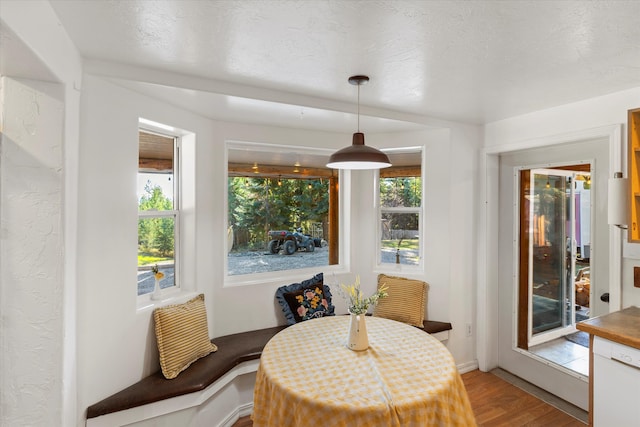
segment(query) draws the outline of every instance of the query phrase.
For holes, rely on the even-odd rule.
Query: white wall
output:
[[[158,360],[151,318],[152,307],[138,311],[137,303],[137,208],[136,185],[138,161],[138,118],[142,117],[193,131],[206,140],[211,138],[211,123],[202,118],[156,103],[97,78],[85,76],[81,101],[82,110],[78,221],[78,293],[78,404],[77,423],[81,425],[86,407],[135,382],[157,369]],[[195,274],[190,273],[186,290],[196,290]],[[193,221],[195,210],[192,202],[185,216],[187,221]],[[204,285],[200,291],[204,292],[208,302],[212,300],[212,291]],[[195,257],[194,250],[186,246],[184,256],[190,258]]]
[[[25,312],[43,303],[54,312],[56,333],[43,339],[49,356],[46,364],[41,363],[42,380],[54,385],[43,404],[39,420],[25,422],[34,425],[82,425],[87,406],[123,388],[158,368],[150,308],[139,310],[135,296],[137,207],[135,191],[137,164],[137,129],[140,116],[196,133],[198,140],[185,148],[188,168],[183,171],[194,189],[187,197],[184,215],[188,234],[198,237],[185,242],[185,291],[206,293],[211,336],[274,325],[283,321],[273,298],[275,289],[290,278],[256,285],[229,287],[223,285],[224,195],[226,184],[223,141],[230,139],[292,145],[307,144],[336,149],[349,143],[352,135],[348,135],[216,122],[170,107],[91,76],[82,77],[80,58],[47,2],[38,0],[29,2],[3,1],[2,25],[8,25],[61,82],[63,140],[58,144],[60,193],[52,196],[61,200],[49,218],[41,218],[43,224],[59,215],[61,234],[57,262],[28,271],[40,280],[56,271],[50,290],[56,297],[20,302]],[[367,135],[367,144],[383,147],[424,144],[427,154],[427,209],[424,239],[426,244],[426,273],[413,276],[430,282],[429,318],[453,322],[454,326],[449,345],[459,364],[474,364],[473,338],[464,337],[464,325],[473,316],[473,264],[458,265],[461,255],[473,260],[473,178],[476,174],[474,147],[480,143],[478,128],[452,125],[452,128],[395,135]],[[355,200],[349,215],[359,226],[347,231],[347,247],[374,248],[375,220],[370,214],[374,188],[368,172],[356,172],[353,177]],[[373,291],[375,253],[352,252],[348,260],[351,270],[336,279],[347,282],[360,273],[365,287]],[[30,319],[13,330],[2,324],[3,343],[31,329]],[[21,372],[3,359],[2,376],[5,385]],[[14,419],[25,420],[36,403],[31,399],[29,408],[21,406]],[[22,366],[29,370],[38,363],[25,358]],[[335,297],[339,312],[345,312],[344,303]],[[46,150],[47,143],[34,143],[37,150]],[[14,263],[3,257],[3,267]],[[4,395],[13,400],[12,390]]]
[[[48,205],[49,218],[44,215],[33,218],[32,231],[43,233],[54,219],[61,222],[57,231],[61,247],[50,255],[56,261],[54,269],[49,263],[31,266],[29,276],[45,286],[38,290],[44,292],[41,299],[2,299],[2,323],[0,327],[0,337],[12,346],[17,343],[11,341],[17,327],[21,336],[34,338],[28,345],[39,348],[43,355],[42,360],[31,365],[28,357],[21,359],[18,366],[3,359],[0,369],[4,392],[1,398],[0,424],[5,424],[5,417],[11,417],[7,425],[71,425],[76,418],[76,322],[75,300],[76,204],[77,163],[79,112],[79,94],[81,74],[81,59],[48,2],[42,0],[26,1],[3,0],[0,8],[1,26],[18,39],[14,46],[19,46],[18,50],[10,50],[12,57],[5,54],[3,68],[13,70],[10,77],[35,76],[51,76],[59,85],[53,98],[61,102],[62,112],[55,123],[46,121],[51,119],[52,109],[41,110],[37,123],[37,135],[26,136],[20,143],[28,147],[36,156],[30,159],[34,174],[23,182],[38,190],[36,194],[23,194],[25,200],[30,197],[44,204],[59,197],[59,206]],[[4,385],[28,380],[35,386],[45,384],[46,395],[19,395],[15,388],[4,389]],[[55,168],[56,179],[61,191],[58,195],[41,191],[51,186],[38,181],[52,166],[51,162],[58,163]],[[48,239],[32,239],[35,235],[24,234],[31,254],[48,253],[52,250]],[[50,315],[52,336],[32,335],[35,329],[43,330],[37,320],[41,303],[48,306],[41,312]],[[8,259],[3,257],[2,275],[15,273]],[[2,276],[2,288],[16,284],[13,277]],[[38,92],[48,90],[36,82],[23,83]],[[16,199],[2,201],[4,208],[13,210]],[[48,371],[37,377],[22,375],[36,373],[39,365]],[[61,139],[40,139],[49,132]],[[3,154],[5,163],[17,160]],[[14,41],[3,39],[3,49]],[[34,212],[27,212],[21,220],[26,220]],[[16,309],[22,312],[18,318],[13,318]],[[7,304],[19,304],[7,310]],[[52,291],[49,299],[43,296]],[[29,280],[24,275],[19,281]],[[53,155],[48,151],[54,145]],[[39,71],[32,67],[43,67]]]
[[[63,315],[61,310],[63,286],[62,177],[62,122],[63,108],[60,85],[38,82],[21,82],[4,77],[1,81],[2,132],[0,150],[0,217],[1,223],[0,260],[0,311],[2,315],[0,342],[2,423],[8,425],[45,425],[48,420],[61,420]]]
[[[582,131],[612,124],[623,124],[622,141],[623,147],[623,153],[626,153],[627,137],[627,110],[640,107],[640,87],[634,89],[618,92],[517,117],[488,124],[485,129],[485,145],[489,150],[493,147],[502,147],[530,140]],[[633,288],[633,266],[640,266],[640,259],[623,258],[622,269],[622,308],[632,305],[640,305],[640,288]],[[628,176],[626,154],[623,163],[623,169],[624,177]],[[639,252],[637,244],[633,244],[635,252]]]
[[[226,235],[224,198],[226,189],[224,142],[232,140],[298,145],[302,141],[311,146],[340,148],[351,139],[348,135],[218,122],[176,109],[93,76],[86,76],[83,83],[80,169],[78,278],[82,285],[79,289],[78,375],[79,411],[157,369],[157,360],[150,308],[138,311],[135,297],[137,210],[135,183],[137,168],[137,133],[139,116],[193,132],[197,135],[195,145],[186,151],[192,153],[191,166],[187,170],[195,186],[194,196],[185,208],[185,217],[192,221],[194,233],[185,239],[184,256],[194,268],[183,285],[189,291],[205,292],[211,337],[284,323],[274,299],[276,287],[294,280],[290,277],[244,286],[224,286],[224,240]],[[474,363],[473,340],[464,338],[463,324],[471,321],[473,309],[473,268],[459,266],[460,251],[469,259],[473,259],[473,180],[476,154],[472,146],[477,145],[477,133],[462,127],[452,142],[449,129],[391,135],[367,135],[368,144],[382,146],[425,145],[427,154],[426,273],[419,276],[431,284],[429,318],[454,322],[454,330],[449,344],[458,363]],[[373,185],[371,172],[353,173],[352,228],[348,234],[352,248],[350,273],[336,276],[339,281],[351,281],[356,273],[361,275],[364,287],[373,291],[375,284],[375,218],[372,214]],[[346,312],[337,294],[335,300],[339,311]],[[295,281],[307,278],[309,273],[294,275]],[[449,191],[452,184],[457,188],[454,198]]]
[[[424,231],[421,237],[425,246],[425,272],[419,274],[397,270],[395,265],[375,270],[375,253],[361,256],[355,248],[375,247],[373,230],[377,227],[377,219],[368,213],[373,205],[373,189],[366,191],[371,185],[372,172],[357,172],[364,177],[357,186],[359,195],[352,197],[355,211],[352,216],[352,222],[357,228],[352,236],[352,271],[372,273],[360,273],[364,283],[375,284],[377,272],[416,278],[428,282],[430,286],[427,314],[429,319],[451,322],[453,326],[447,346],[452,353],[459,367],[475,368],[475,305],[476,291],[475,237],[477,197],[477,161],[481,129],[476,126],[452,125],[451,128],[395,135],[384,134],[367,136],[367,144],[379,147],[393,147],[423,145],[425,150],[425,206]],[[467,324],[472,327],[472,336],[466,336]]]
[[[455,356],[458,366],[465,364],[470,368],[477,368],[476,344],[477,340],[476,308],[478,283],[477,254],[477,226],[479,199],[478,159],[480,150],[481,128],[473,126],[452,128],[451,142],[451,161],[445,166],[451,178],[451,184],[446,191],[450,195],[449,224],[449,236],[442,236],[451,242],[447,255],[451,261],[450,266],[449,287],[450,299],[448,308],[451,321],[454,327],[448,347]],[[471,337],[467,333],[467,326],[471,326]],[[439,303],[434,301],[434,306]]]

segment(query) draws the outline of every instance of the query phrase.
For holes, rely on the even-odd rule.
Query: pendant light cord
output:
[[[360,132],[359,125],[360,107],[360,83],[358,83],[357,88],[358,88],[357,93],[357,131]]]

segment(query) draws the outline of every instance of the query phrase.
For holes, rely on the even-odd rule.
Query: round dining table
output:
[[[331,316],[302,322],[282,330],[268,342],[262,353],[256,379],[252,417],[254,427],[334,426],[339,427],[378,426],[382,427],[439,426],[476,426],[475,420],[463,382],[450,352],[440,341],[414,326],[378,317],[366,317],[369,348],[362,351],[353,351],[346,347],[350,316]]]

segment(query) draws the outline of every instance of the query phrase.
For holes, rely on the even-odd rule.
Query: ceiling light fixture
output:
[[[379,150],[365,145],[364,138],[364,134],[360,132],[359,126],[360,116],[360,86],[368,82],[370,77],[362,75],[351,76],[348,80],[350,84],[358,86],[357,132],[353,134],[352,145],[339,150],[331,155],[326,166],[335,169],[357,169],[361,170],[368,169],[378,169],[391,166],[391,162],[386,154]]]

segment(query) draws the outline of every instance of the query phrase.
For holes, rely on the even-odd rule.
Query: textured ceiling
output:
[[[368,74],[372,81],[360,91],[363,111],[393,119],[427,123],[424,117],[481,124],[595,96],[640,86],[640,1],[241,1],[137,0],[83,1],[51,0],[55,12],[84,57],[96,64],[110,63],[164,71],[166,89],[157,95],[201,110],[212,104],[217,94],[243,100],[254,98],[257,102],[239,106],[202,111],[203,115],[244,116],[245,122],[274,106],[270,102],[342,112],[353,111],[357,90],[346,82],[351,74]],[[128,82],[143,92],[155,92],[153,85]],[[280,114],[288,119],[305,114],[302,108]],[[144,80],[120,71],[116,77],[127,80]],[[181,86],[181,75],[190,85]]]

